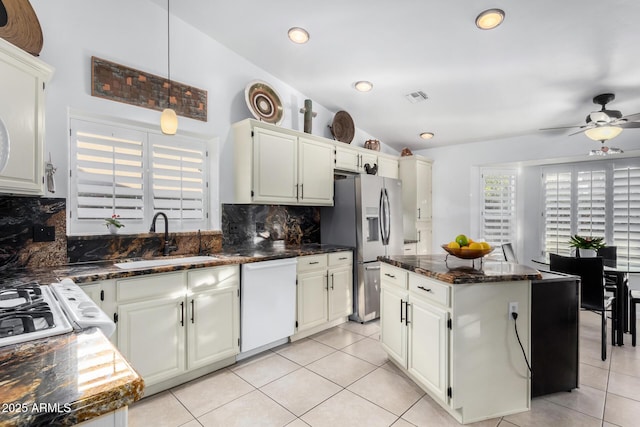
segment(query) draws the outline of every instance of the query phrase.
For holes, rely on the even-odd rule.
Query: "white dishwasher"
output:
[[[238,360],[274,346],[284,343],[294,333],[296,316],[296,258],[283,259],[243,264],[241,270],[241,351]],[[256,349],[260,349],[252,353],[246,353]]]

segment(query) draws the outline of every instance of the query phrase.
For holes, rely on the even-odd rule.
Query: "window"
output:
[[[104,219],[115,213],[125,225],[128,233],[148,231],[154,213],[162,211],[170,218],[170,230],[194,230],[207,227],[208,222],[207,195],[207,150],[205,141],[178,135],[168,136],[106,124],[71,119],[69,214],[69,234],[100,233],[105,231]]]
[[[505,243],[511,243],[515,241],[516,237],[516,170],[491,170],[487,169],[482,171],[482,195],[483,193],[481,234],[485,241],[489,243],[493,246],[498,246]]]
[[[618,262],[640,268],[640,166],[638,160],[614,160],[543,168],[544,226],[544,252],[570,255],[569,238],[574,234],[585,236],[604,237],[608,245],[617,247]]]

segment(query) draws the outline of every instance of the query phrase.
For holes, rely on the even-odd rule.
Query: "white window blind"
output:
[[[640,267],[640,167],[626,167],[613,169],[613,243],[617,248],[617,253],[618,263],[624,263],[636,268]]]
[[[76,119],[71,119],[71,128],[69,206],[69,234],[106,233],[104,219],[116,214],[125,226],[124,233],[144,232],[148,230],[153,216],[158,211],[165,212],[170,219],[170,231],[206,229],[208,222],[208,172],[207,147],[204,141],[179,135],[168,136],[106,124]]]
[[[605,237],[606,195],[606,174],[605,170],[577,171],[577,223],[576,234],[582,236]]]
[[[505,243],[515,243],[516,235],[516,171],[483,170],[482,175],[483,195],[481,232],[484,240],[494,246],[498,246]]]
[[[153,135],[151,139],[151,155],[152,161],[151,174],[154,212],[159,211],[165,212],[170,219],[178,219],[186,221],[201,221],[205,219],[206,171],[206,151],[204,146],[193,141],[180,139],[177,145],[175,137]]]
[[[621,159],[565,165],[543,168],[544,220],[545,233],[544,240],[544,249],[546,253],[570,254],[570,248],[568,244],[571,235],[576,234],[583,236],[604,237],[607,245],[617,247],[618,264],[640,268],[640,159]]]
[[[571,235],[571,192],[572,176],[571,172],[549,172],[543,174],[543,193],[545,207],[544,212],[544,249],[546,253],[555,253],[567,255],[570,253],[568,242]]]

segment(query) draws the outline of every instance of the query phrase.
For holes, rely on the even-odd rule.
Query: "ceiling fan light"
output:
[[[173,109],[169,108],[165,108],[161,114],[160,123],[162,132],[167,135],[175,135],[177,131],[178,125],[178,121],[176,113]]]
[[[486,30],[494,29],[498,26],[503,22],[505,16],[505,12],[500,9],[489,9],[480,13],[477,17],[475,21],[476,25],[479,29]]]
[[[589,129],[584,132],[587,137],[595,141],[604,141],[612,139],[619,135],[623,129],[618,126],[599,126]]]
[[[303,44],[308,42],[310,38],[309,32],[302,28],[298,27],[293,27],[288,30],[288,36],[291,41],[297,44]]]

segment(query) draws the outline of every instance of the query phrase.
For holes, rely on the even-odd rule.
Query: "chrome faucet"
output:
[[[153,217],[151,226],[149,232],[156,232],[156,221],[159,215],[164,218],[165,225],[164,236],[164,240],[163,255],[168,255],[172,251],[178,250],[176,246],[172,246],[169,244],[168,221],[167,215],[162,212],[158,212]]]

